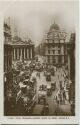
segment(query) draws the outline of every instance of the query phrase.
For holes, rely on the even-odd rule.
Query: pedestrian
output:
[[[63,97],[64,103],[66,98],[65,90],[63,90]]]

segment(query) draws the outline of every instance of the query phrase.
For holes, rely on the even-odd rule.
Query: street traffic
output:
[[[8,100],[7,104],[11,106],[9,108],[10,114],[11,115],[16,115],[21,116],[19,115],[30,116],[39,116],[44,115],[42,116],[50,115],[48,116],[55,115],[71,115],[72,113],[71,106],[75,106],[73,105],[71,105],[70,96],[69,94],[70,90],[70,84],[72,84],[70,79],[69,77],[69,73],[67,67],[63,66],[56,66],[48,65],[45,63],[35,59],[36,60],[29,61],[28,63],[26,62],[19,62],[14,65],[13,66],[13,73],[14,75],[13,80],[14,84],[13,85],[13,89],[14,91],[9,90],[8,95]],[[62,108],[65,107],[65,109]]]

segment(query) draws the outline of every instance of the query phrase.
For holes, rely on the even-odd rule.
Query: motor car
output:
[[[35,83],[35,82],[30,79],[29,83],[31,87],[34,87]]]
[[[52,74],[48,73],[46,75],[46,81],[51,81],[51,75]]]
[[[46,102],[47,92],[45,91],[39,91],[38,96],[38,103],[41,104],[45,104]]]
[[[51,84],[51,89],[54,91],[56,87],[56,83],[54,82],[52,83]]]
[[[23,84],[28,85],[29,83],[29,79],[25,79],[23,82]]]
[[[45,91],[47,90],[47,85],[43,85],[43,84],[39,86],[39,90],[42,91],[42,90]]]
[[[53,95],[52,94],[51,86],[47,86],[47,95],[49,96]]]
[[[25,79],[29,79],[30,78],[30,74],[26,75],[25,74]]]

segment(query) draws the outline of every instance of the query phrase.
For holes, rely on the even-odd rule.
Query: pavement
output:
[[[71,112],[71,108],[70,104],[66,101],[66,104],[64,105],[59,105],[57,104],[55,99],[54,98],[57,93],[57,92],[59,88],[59,82],[57,78],[57,73],[56,76],[51,76],[51,79],[52,83],[54,81],[56,81],[57,86],[55,92],[54,90],[51,96],[47,96],[47,102],[49,105],[49,115],[64,115],[69,114],[70,116]],[[37,103],[38,101],[38,96],[39,90],[39,86],[43,84],[46,85],[50,84],[51,82],[47,82],[43,72],[40,72],[40,77],[36,76],[37,72],[38,71],[34,71],[32,74],[32,76],[35,76],[37,81]]]
[[[49,115],[53,115],[56,110],[57,106],[57,105],[54,99],[55,92],[53,92],[52,96],[48,97],[47,98],[47,102],[49,105]]]
[[[59,108],[64,112],[67,114],[71,114],[71,105],[67,103],[68,104],[62,105],[60,105]]]

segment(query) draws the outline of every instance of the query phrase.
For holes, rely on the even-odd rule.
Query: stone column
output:
[[[13,62],[14,60],[14,48],[13,50]]]
[[[32,47],[30,52],[31,54],[30,53],[31,56],[31,60],[32,58]]]
[[[24,60],[26,58],[25,55],[25,47],[24,50]]]
[[[17,58],[18,60],[18,49],[16,50]]]
[[[61,54],[64,55],[64,49],[62,45],[61,48]]]
[[[51,56],[51,64],[53,64],[53,56]]]
[[[20,59],[20,47],[19,49],[19,61]]]
[[[50,54],[50,64],[52,64],[52,56]]]
[[[29,60],[29,49],[27,47],[27,57]]]
[[[29,60],[31,57],[31,47],[29,50]]]
[[[27,47],[26,49],[26,60],[27,58]]]
[[[64,56],[62,56],[62,63],[64,63]]]
[[[15,59],[15,48],[14,50],[14,61]]]
[[[19,49],[17,49],[17,59],[19,59]]]
[[[22,62],[22,48],[21,50],[21,55],[20,56]]]
[[[58,63],[58,54],[56,57],[56,63]]]
[[[18,48],[18,57],[20,60],[19,50]]]
[[[46,61],[48,64],[48,56],[46,56]]]

